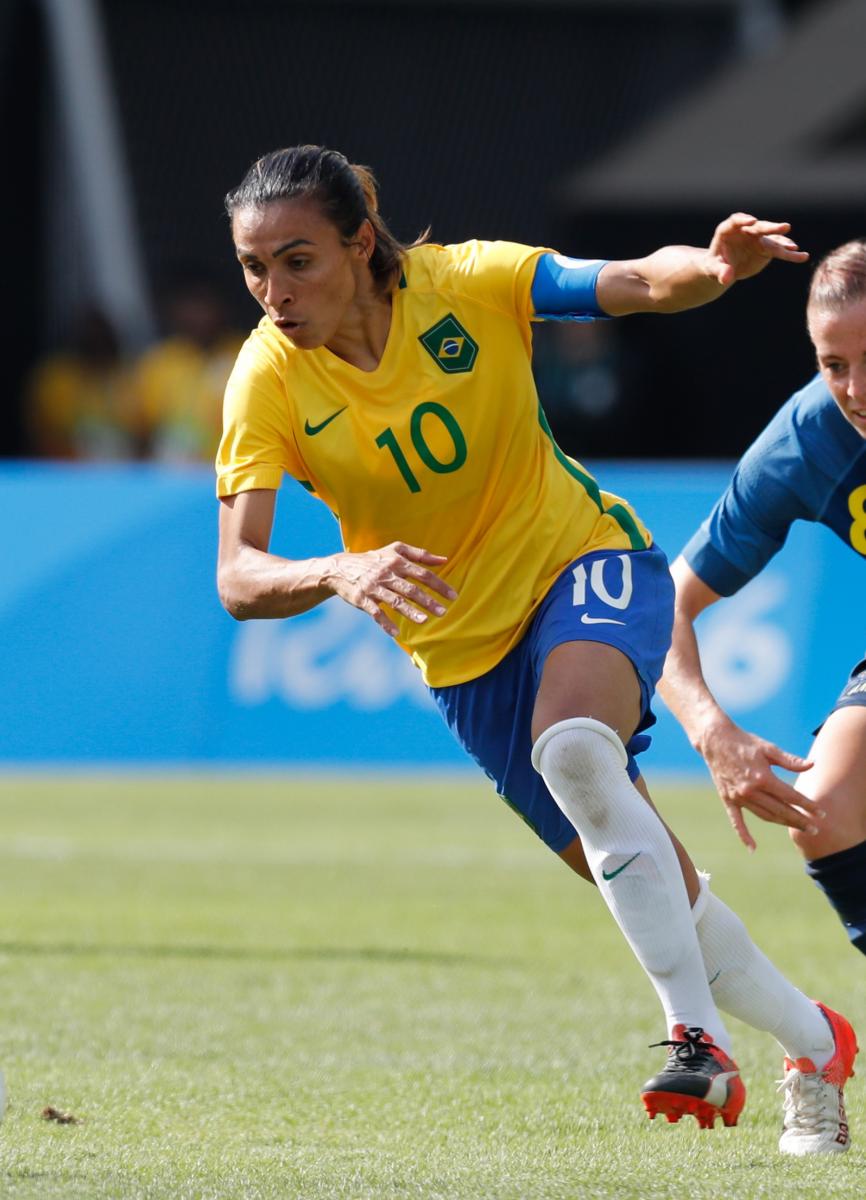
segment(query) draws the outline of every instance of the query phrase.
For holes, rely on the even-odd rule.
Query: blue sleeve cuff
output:
[[[731,564],[719,551],[708,538],[706,530],[703,525],[693,536],[683,549],[682,554],[688,564],[701,581],[721,596],[730,596],[742,588],[752,577]]]
[[[599,306],[596,295],[597,278],[601,270],[609,260],[597,259],[588,260],[569,258],[558,254],[546,253],[538,259],[531,290],[531,297],[535,318],[540,320],[587,321],[611,318]]]

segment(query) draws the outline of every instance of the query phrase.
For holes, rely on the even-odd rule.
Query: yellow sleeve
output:
[[[535,247],[504,241],[480,241],[476,240],[449,247],[458,288],[490,307],[528,321],[532,318],[531,290],[538,258],[549,251],[546,247]]]
[[[284,472],[302,480],[307,476],[292,430],[289,404],[278,365],[263,352],[254,333],[241,349],[226,388],[224,403],[223,432],[216,459],[217,493],[219,498],[254,489],[279,489]]]

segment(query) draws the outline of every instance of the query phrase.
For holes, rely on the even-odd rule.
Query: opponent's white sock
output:
[[[828,1022],[817,1006],[789,982],[752,941],[743,923],[729,907],[710,891],[708,876],[701,874],[701,894],[693,907],[693,917],[711,991],[718,1007],[755,1028],[772,1033],[790,1059],[810,1058],[818,1071],[828,1063],[834,1052],[834,1038]]]
[[[676,1024],[701,1027],[728,1053],[731,1042],[711,995],[678,858],[662,822],[631,783],[626,771],[627,753],[615,731],[592,718],[574,718],[556,723],[542,734],[533,747],[532,763],[542,775],[554,799],[579,833],[587,860],[601,894],[655,988],[664,1009],[670,1034]]]

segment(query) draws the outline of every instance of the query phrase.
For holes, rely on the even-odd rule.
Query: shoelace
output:
[[[830,1098],[826,1093],[829,1086],[818,1073],[804,1073],[795,1069],[788,1072],[784,1079],[778,1081],[777,1092],[785,1092],[783,1107],[785,1128],[795,1127],[813,1131],[823,1128],[835,1128],[838,1116],[838,1107],[835,1094]]]
[[[676,1069],[687,1069],[691,1071],[712,1065],[717,1068],[718,1064],[711,1051],[711,1045],[703,1041],[704,1031],[701,1027],[691,1027],[683,1030],[683,1039],[667,1040],[652,1044],[649,1048],[664,1047],[669,1048],[669,1063],[665,1070]]]

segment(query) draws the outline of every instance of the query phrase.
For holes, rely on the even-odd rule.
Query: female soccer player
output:
[[[723,596],[731,595],[753,578],[782,546],[792,523],[798,519],[822,522],[858,554],[866,556],[866,240],[856,240],[831,251],[814,270],[807,306],[808,329],[817,354],[818,376],[788,400],[740,461],[728,488],[672,567],[677,589],[675,630],[662,686],[663,696],[706,761],[736,832],[749,848],[756,846],[744,820],[744,808],[768,821],[789,825],[793,841],[806,860],[806,869],[839,915],[854,946],[866,955],[866,660],[857,663],[805,760],[739,728],[718,705],[703,679],[693,625],[696,615]],[[773,773],[773,765],[801,773],[795,789]],[[819,824],[814,818],[816,810],[827,815]]]
[[[653,721],[649,705],[669,642],[673,591],[664,557],[635,513],[556,447],[538,404],[530,369],[532,319],[589,319],[640,311],[672,312],[707,302],[776,259],[804,260],[784,226],[737,213],[718,226],[709,249],[670,246],[631,262],[580,261],[509,242],[401,246],[382,222],[371,172],[322,147],[301,145],[260,158],[226,200],[237,255],[249,290],[266,313],[242,350],[227,389],[224,434],[217,462],[220,521],[219,588],[223,604],[236,618],[286,618],[335,596],[365,612],[412,655],[451,729],[504,797],[573,869],[594,880],[661,999],[669,1033],[667,1066],[642,1089],[649,1114],[694,1114],[702,1125],[735,1124],[746,1095],[716,1003],[776,1035],[791,1058],[843,1084],[856,1053],[853,1032],[843,1018],[805,998],[754,948],[741,922],[710,892],[652,807],[635,761]],[[287,471],[339,515],[345,552],[300,561],[282,559],[268,552],[277,489]],[[812,1131],[783,1145],[794,1154],[820,1149]]]

